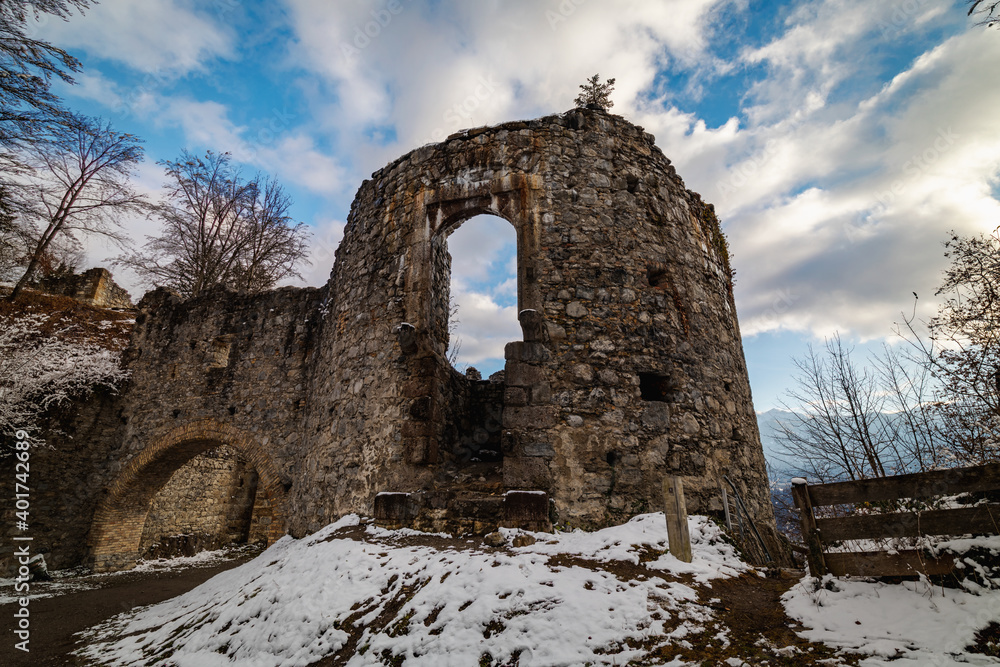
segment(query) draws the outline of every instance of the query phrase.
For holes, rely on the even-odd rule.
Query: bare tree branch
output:
[[[43,257],[56,239],[70,237],[77,233],[104,235],[121,243],[125,242],[116,229],[123,214],[146,211],[150,204],[130,186],[132,170],[144,159],[140,141],[135,135],[115,132],[109,122],[83,117],[76,117],[73,128],[51,142],[35,144],[26,161],[34,169],[22,191],[31,200],[23,206],[24,216],[38,227],[37,237],[26,270],[7,299],[14,301],[33,276]]]
[[[246,183],[231,164],[229,155],[210,152],[200,158],[184,152],[179,160],[163,162],[168,178],[168,203],[156,209],[156,214],[164,221],[163,234],[149,238],[142,251],[121,258],[116,263],[133,269],[150,284],[166,287],[188,297],[197,295],[216,285],[252,292],[268,291],[282,278],[297,276],[296,266],[305,259],[307,230],[304,224],[294,224],[288,212],[292,202],[277,182],[258,175]]]

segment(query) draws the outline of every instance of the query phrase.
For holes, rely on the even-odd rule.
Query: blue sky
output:
[[[314,228],[312,263],[304,272],[305,285],[325,282],[355,190],[370,173],[410,149],[464,128],[564,111],[572,107],[578,85],[595,72],[617,79],[613,110],[650,131],[690,188],[715,204],[731,244],[741,325],[757,410],[773,408],[790,382],[791,358],[837,331],[864,351],[892,339],[892,325],[920,294],[919,315],[933,314],[935,289],[945,264],[942,244],[951,229],[967,234],[990,231],[1000,223],[997,195],[1000,164],[1000,32],[974,26],[958,0],[480,0],[271,0],[106,0],[67,22],[49,19],[37,26],[38,34],[78,56],[85,66],[75,85],[58,88],[71,107],[104,118],[145,139],[148,159],[137,175],[138,185],[155,196],[164,180],[157,160],[174,159],[183,151],[230,151],[247,172],[262,171],[277,177],[294,198],[293,216]],[[518,338],[513,296],[511,231],[504,221],[476,219],[452,236],[455,290],[460,298],[460,360],[488,371],[497,367],[504,342]],[[135,219],[126,225],[137,241],[156,231],[156,221]],[[113,250],[89,245],[91,262],[100,264]],[[131,276],[121,276],[134,295],[142,293]]]

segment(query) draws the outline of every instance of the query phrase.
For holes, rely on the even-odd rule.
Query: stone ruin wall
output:
[[[96,511],[88,542],[96,568],[114,568],[129,560],[144,531],[153,494],[166,484],[175,471],[192,458],[223,444],[238,450],[259,477],[254,515],[257,529],[271,542],[286,531],[285,494],[298,474],[302,416],[307,408],[306,380],[323,293],[320,289],[286,288],[258,295],[235,294],[221,289],[186,302],[162,289],[150,293],[141,301],[126,360],[132,376],[119,401],[118,472]]]
[[[559,523],[593,527],[659,508],[663,475],[684,475],[691,511],[721,510],[718,486],[728,474],[762,524],[774,524],[733,299],[726,247],[712,209],[686,188],[647,132],[601,111],[576,110],[567,114],[467,131],[403,156],[364,181],[355,200],[330,281],[334,292],[318,358],[310,395],[328,397],[331,409],[311,411],[307,423],[314,436],[306,457],[306,475],[315,481],[292,493],[293,515],[310,517],[299,528],[314,530],[330,517],[350,511],[370,512],[377,492],[419,492],[441,487],[456,476],[455,444],[448,441],[446,413],[454,403],[454,372],[446,361],[448,292],[447,234],[471,216],[487,212],[509,220],[518,232],[518,309],[526,310],[525,339],[508,346],[503,414],[503,489],[545,489],[554,501],[553,519]]]
[[[33,552],[44,552],[49,569],[64,569],[85,563],[88,555],[87,537],[102,490],[113,481],[118,469],[116,464],[119,420],[117,403],[119,396],[100,390],[88,398],[65,404],[50,412],[43,424],[44,444],[31,449],[30,468],[30,530]],[[0,513],[5,539],[0,540],[0,576],[9,576],[16,568],[13,537],[24,534],[16,529],[15,504],[5,503]],[[14,457],[0,459],[0,496],[14,498]]]
[[[56,294],[70,297],[85,304],[100,308],[119,309],[130,309],[134,307],[129,293],[114,282],[111,274],[106,268],[93,268],[81,274],[55,275],[42,278],[36,288],[50,294]]]
[[[318,289],[287,288],[259,295],[240,295],[220,290],[186,302],[162,289],[148,293],[139,305],[130,345],[122,357],[132,375],[117,395],[101,392],[51,413],[42,446],[32,450],[32,534],[51,567],[60,568],[96,561],[112,569],[133,560],[152,512],[151,530],[162,515],[152,504],[159,489],[178,500],[189,491],[167,485],[174,473],[202,454],[224,444],[236,448],[259,479],[251,523],[252,540],[273,540],[285,532],[284,495],[299,466],[301,416],[306,407],[306,363],[311,354],[324,291]],[[10,553],[0,554],[0,569],[10,569]],[[0,493],[9,488],[12,474],[0,479]],[[221,497],[224,491],[218,486],[209,495]]]
[[[259,476],[254,529],[271,541],[286,531],[299,538],[350,511],[372,516],[377,493],[410,494],[413,524],[433,527],[449,513],[471,517],[461,528],[486,529],[502,518],[504,490],[546,491],[551,502],[548,519],[558,525],[597,527],[661,508],[663,476],[682,475],[690,512],[720,511],[722,475],[733,480],[766,536],[774,537],[774,520],[733,299],[727,250],[712,208],[687,189],[649,134],[617,116],[581,108],[567,114],[470,130],[407,154],[375,173],[359,187],[327,287],[288,288],[253,296],[217,291],[186,302],[160,289],[142,299],[126,361],[133,375],[121,394],[81,410],[77,421],[90,419],[91,440],[69,445],[81,458],[78,464],[50,463],[72,477],[74,501],[54,496],[43,512],[61,566],[85,552],[98,570],[127,567],[144,536],[149,543],[162,514],[152,505],[154,495],[187,461],[223,444],[237,450]],[[517,230],[518,300],[523,337],[507,345],[504,383],[468,380],[447,362],[450,265],[446,236],[478,213],[501,216]],[[498,457],[476,456],[499,448]]]

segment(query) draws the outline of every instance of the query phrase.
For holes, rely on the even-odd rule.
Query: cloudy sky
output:
[[[277,177],[294,197],[293,216],[314,228],[312,263],[304,272],[306,285],[326,281],[354,192],[365,177],[400,154],[463,128],[561,112],[572,107],[578,85],[594,72],[617,79],[613,111],[651,131],[688,186],[716,205],[735,256],[736,296],[757,409],[773,408],[789,383],[790,359],[837,330],[863,351],[892,336],[892,324],[913,307],[913,291],[924,316],[932,313],[949,229],[966,234],[990,231],[1000,223],[997,181],[1000,157],[1000,31],[982,28],[966,17],[962,0],[452,0],[103,0],[83,16],[41,22],[37,33],[79,57],[85,66],[75,85],[58,88],[70,107],[105,118],[145,139],[148,158],[136,179],[153,194],[164,184],[157,160],[174,159],[183,151],[230,151],[248,173],[259,170]],[[470,220],[451,239],[461,330],[461,361],[488,371],[498,368],[503,342],[520,337],[514,316],[513,230],[501,220]],[[128,229],[139,241],[157,229],[156,221],[134,220]],[[91,246],[92,262],[102,262],[112,251]],[[122,275],[134,295],[142,290]]]

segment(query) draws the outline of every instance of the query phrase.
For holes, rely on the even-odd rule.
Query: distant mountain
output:
[[[770,467],[772,478],[785,479],[792,475],[785,469],[789,466],[780,459],[785,458],[782,445],[777,436],[779,429],[779,421],[792,426],[797,423],[796,415],[791,411],[776,408],[757,414],[757,418],[764,455]]]

